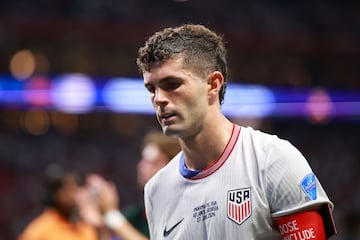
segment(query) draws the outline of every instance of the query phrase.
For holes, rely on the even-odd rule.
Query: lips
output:
[[[171,121],[174,116],[176,116],[176,114],[174,113],[162,113],[158,115],[159,119],[165,124],[170,121]]]
[[[168,119],[172,117],[172,116],[176,116],[175,115],[174,113],[170,113],[166,114],[162,114],[159,116],[163,119]]]

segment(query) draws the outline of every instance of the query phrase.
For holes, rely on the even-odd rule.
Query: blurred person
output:
[[[149,235],[148,225],[146,219],[143,199],[140,203],[138,203],[128,206],[119,211],[120,205],[120,201],[117,190],[114,184],[106,180],[98,174],[92,174],[88,176],[88,193],[95,195],[97,203],[99,207],[100,213],[96,213],[97,210],[90,210],[91,206],[81,211],[84,217],[90,222],[94,223],[99,226],[104,225],[108,227],[122,240],[135,240],[148,239]],[[141,158],[137,165],[137,181],[138,185],[142,190],[149,179],[168,163],[180,150],[180,146],[177,139],[166,136],[160,132],[153,131],[145,135],[141,148]],[[90,205],[94,204],[88,202],[88,206]],[[81,204],[79,205],[86,206],[86,204]]]
[[[45,183],[46,187],[45,202],[46,207],[42,213],[28,224],[17,240],[81,240],[79,239],[94,240],[99,239],[97,231],[94,227],[84,222],[79,218],[75,198],[83,182],[83,180],[79,174],[71,171],[67,171],[56,165],[51,165],[47,170]]]
[[[162,168],[169,163],[170,160],[181,150],[178,139],[166,136],[160,132],[149,132],[144,138],[141,148],[141,158],[137,165],[137,179],[138,187],[143,191],[145,184]],[[145,209],[144,204],[143,199],[140,203],[129,206],[123,210],[124,215],[129,221],[132,224],[144,234],[149,237],[149,232],[145,214]]]
[[[290,143],[275,136],[247,127],[236,125],[226,118],[221,111],[226,87],[227,66],[226,51],[222,37],[202,25],[185,24],[174,28],[166,28],[149,37],[143,47],[139,48],[137,63],[141,72],[158,120],[164,134],[178,138],[182,149],[181,153],[177,155],[145,185],[145,206],[151,239],[245,239],[249,240],[270,239],[326,239],[336,232],[332,216],[333,206],[304,156]]]

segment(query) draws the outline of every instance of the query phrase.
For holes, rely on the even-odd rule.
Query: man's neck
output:
[[[233,124],[228,120],[224,118],[224,121],[220,121],[219,124],[213,124],[209,127],[203,129],[200,133],[193,137],[180,139],[180,143],[185,157],[185,163],[188,168],[194,170],[201,170],[205,168],[210,165],[219,158],[221,154],[224,150],[231,136],[233,129]]]

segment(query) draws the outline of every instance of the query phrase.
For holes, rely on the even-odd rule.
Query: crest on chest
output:
[[[230,190],[227,194],[227,215],[231,220],[240,225],[241,224],[247,220],[251,215],[252,211],[251,196],[251,188],[241,188],[243,189]]]

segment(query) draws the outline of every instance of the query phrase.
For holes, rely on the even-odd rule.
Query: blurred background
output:
[[[57,164],[73,168],[84,174],[92,172],[99,173],[114,181],[118,186],[122,207],[142,198],[142,191],[136,187],[136,164],[140,157],[140,143],[145,133],[150,130],[159,129],[135,63],[137,50],[152,33],[164,27],[185,23],[201,23],[223,34],[227,44],[230,75],[228,80],[231,85],[225,98],[224,113],[236,123],[246,126],[251,126],[287,139],[303,153],[310,163],[335,206],[335,219],[340,231],[345,231],[348,215],[360,210],[360,5],[357,1],[328,0],[310,1],[255,0],[251,1],[223,0],[152,0],[35,0],[1,0],[0,8],[0,239],[14,239],[29,221],[42,211],[42,176],[47,166]]]

